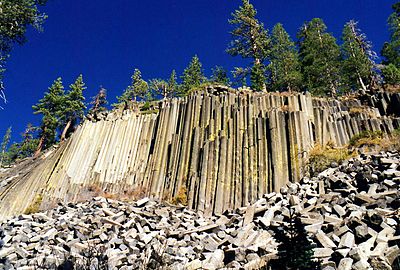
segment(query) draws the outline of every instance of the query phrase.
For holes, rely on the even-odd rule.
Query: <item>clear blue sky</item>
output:
[[[5,80],[7,96],[9,101],[0,112],[0,139],[9,125],[13,127],[13,140],[20,140],[19,136],[28,122],[39,125],[41,116],[33,116],[31,106],[39,100],[56,77],[62,76],[66,88],[81,72],[88,87],[85,95],[88,101],[91,96],[95,95],[101,84],[108,90],[109,101],[115,101],[115,96],[120,95],[130,81],[130,77],[134,68],[140,68],[145,79],[158,77],[167,78],[173,68],[180,74],[194,54],[198,54],[208,76],[213,65],[221,65],[229,70],[242,64],[241,59],[226,55],[225,50],[230,39],[229,32],[231,28],[227,22],[231,13],[242,2],[238,0],[148,0],[144,1],[134,0],[50,0],[44,10],[49,17],[45,24],[43,34],[32,30],[28,32],[28,41],[25,45],[15,48],[9,62]],[[373,43],[375,51],[379,52],[384,41],[388,39],[386,21],[391,11],[391,5],[397,1],[389,0],[284,0],[280,1],[266,0],[253,0],[252,2],[258,11],[258,17],[270,29],[276,22],[281,22],[293,38],[302,23],[316,17],[322,17],[331,32],[339,39],[344,23],[352,19],[359,21],[359,26]]]

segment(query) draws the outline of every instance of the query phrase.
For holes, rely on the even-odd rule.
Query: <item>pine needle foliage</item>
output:
[[[320,263],[314,260],[313,257],[314,252],[313,250],[314,246],[307,236],[307,233],[298,215],[291,210],[290,209],[287,224],[283,224],[283,225],[274,230],[275,238],[279,243],[278,250],[278,259],[272,261],[271,265],[272,269],[280,269],[303,270],[317,270],[321,269]]]
[[[39,133],[40,139],[36,155],[40,153],[42,149],[45,149],[54,144],[56,141],[57,128],[60,126],[59,118],[64,115],[65,103],[65,93],[63,84],[61,78],[57,78],[45,94],[44,96],[36,105],[32,106],[35,114],[42,114],[42,119]]]
[[[26,36],[27,29],[32,26],[41,32],[42,26],[47,16],[43,13],[39,11],[39,6],[43,5],[48,1],[44,0],[4,0],[0,2],[0,76],[0,99],[5,100],[3,80],[4,78],[4,73],[6,69],[6,63],[15,44],[21,45],[25,43],[27,39]]]
[[[182,76],[181,77],[182,83],[179,88],[179,92],[178,95],[181,96],[186,96],[190,91],[190,90],[200,86],[200,85],[206,81],[206,77],[205,77],[202,65],[197,55],[195,55],[191,60],[191,61],[188,66],[184,71]]]
[[[8,145],[10,141],[12,129],[10,126],[6,131],[6,132],[3,138],[2,142],[0,146],[0,168],[4,163],[4,162],[6,159],[6,153],[8,146]]]
[[[121,96],[117,97],[118,102],[116,103],[118,104],[113,104],[113,106],[117,106],[121,104],[125,104],[125,108],[129,102],[134,101],[136,102],[138,98],[139,98],[143,99],[148,91],[149,87],[148,83],[142,78],[141,72],[139,69],[135,69],[133,74],[131,77],[132,80],[130,85],[129,85]]]
[[[107,90],[101,86],[96,96],[92,97],[92,101],[90,102],[91,108],[90,108],[88,113],[92,115],[96,115],[99,113],[107,110],[106,105],[108,104],[107,97]]]
[[[302,76],[301,72],[298,52],[295,44],[291,39],[289,35],[284,28],[282,24],[278,23],[273,28],[271,36],[271,51],[268,58],[269,60],[269,64],[267,68],[269,76],[269,85],[272,90],[281,92],[286,91],[291,92],[300,90],[302,83]]]
[[[73,130],[75,125],[79,123],[83,119],[86,108],[85,102],[85,97],[83,96],[83,92],[86,88],[82,75],[79,75],[73,84],[70,85],[68,93],[65,96],[63,104],[62,103],[63,108],[59,118],[60,124],[63,129],[61,137],[61,140],[63,140],[67,134]]]
[[[240,56],[245,59],[251,59],[252,63],[251,72],[245,74],[250,74],[252,87],[255,91],[261,91],[265,90],[265,84],[266,80],[265,73],[266,72],[264,62],[269,54],[270,38],[268,33],[263,24],[256,18],[257,12],[256,10],[249,0],[242,0],[242,5],[231,14],[232,18],[228,22],[235,28],[230,32],[232,39],[227,49],[227,53],[233,56]]]
[[[212,70],[211,82],[214,83],[221,84],[227,86],[231,85],[230,84],[230,81],[226,70],[221,66],[215,66]]]
[[[376,78],[376,73],[374,69],[376,67],[375,60],[377,58],[377,54],[372,49],[372,44],[368,41],[366,36],[358,27],[358,23],[352,20],[344,25],[342,37],[343,42],[341,48],[343,73],[342,74],[343,84],[346,91],[362,89],[366,91],[368,86],[370,86]]]
[[[319,96],[334,96],[337,94],[340,83],[340,49],[334,37],[329,33],[327,31],[327,27],[321,18],[315,18],[303,25],[298,34],[299,42],[299,50],[301,67],[303,75],[304,83],[305,88],[313,94]]]
[[[381,53],[383,59],[382,63],[386,66],[382,70],[382,74],[384,78],[384,83],[391,85],[400,85],[400,1],[392,6],[393,12],[388,19],[388,23],[390,35],[390,40],[384,43]]]

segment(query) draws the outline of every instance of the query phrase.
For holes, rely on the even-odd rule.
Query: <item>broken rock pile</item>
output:
[[[300,183],[290,183],[278,193],[270,193],[249,206],[226,212],[219,216],[205,217],[188,209],[154,201],[147,198],[131,203],[122,202],[98,197],[87,202],[63,204],[47,212],[18,216],[0,223],[4,233],[0,258],[7,259],[7,263],[0,267],[8,269],[35,269],[36,265],[59,264],[70,255],[80,259],[85,251],[92,249],[100,250],[106,256],[109,269],[219,269],[223,268],[240,269],[258,269],[275,257],[278,244],[274,238],[272,229],[288,221],[290,208],[298,212],[307,232],[315,244],[314,257],[322,261],[323,269],[338,269],[342,270],[359,269],[390,269],[400,252],[400,223],[399,219],[400,197],[399,187],[400,177],[400,155],[396,151],[371,155],[362,155],[326,170],[313,179],[304,178]]]

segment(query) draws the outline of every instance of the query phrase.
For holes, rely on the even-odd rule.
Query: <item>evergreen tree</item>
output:
[[[3,138],[2,142],[0,146],[0,168],[3,165],[4,161],[5,161],[7,148],[10,141],[11,135],[11,127],[9,127],[6,132]]]
[[[32,26],[38,30],[42,30],[42,25],[47,16],[38,10],[39,5],[43,5],[48,1],[44,0],[22,0],[14,1],[7,0],[0,2],[0,99],[5,100],[3,81],[4,73],[6,69],[5,66],[11,52],[13,45],[16,44],[22,45],[26,40],[26,32],[28,27]]]
[[[400,2],[399,2],[392,5],[393,13],[389,16],[388,21],[389,28],[390,34],[390,41],[384,43],[381,53],[383,59],[382,63],[386,65],[382,70],[382,74],[384,78],[385,83],[392,85],[399,85],[400,83],[400,29]]]
[[[304,228],[304,226],[301,222],[300,218],[290,210],[289,215],[289,221],[276,229],[274,229],[275,236],[273,237],[279,242],[278,251],[278,259],[271,262],[272,269],[282,269],[305,270],[322,269],[319,263],[313,260],[314,251],[313,250],[314,246],[311,241],[307,237],[307,233]]]
[[[34,139],[34,134],[38,129],[39,128],[33,126],[29,123],[26,128],[24,132],[22,134],[23,140],[19,145],[19,149],[18,158],[22,159],[23,158],[32,156],[37,148],[39,140],[35,138]]]
[[[202,64],[196,54],[192,59],[188,66],[184,71],[182,77],[181,75],[182,82],[179,93],[180,96],[184,96],[188,94],[191,89],[199,86],[205,81],[205,77],[203,71]]]
[[[227,51],[230,55],[235,56],[239,55],[246,59],[251,58],[253,63],[251,70],[252,78],[256,80],[256,81],[251,80],[253,89],[258,91],[265,90],[265,66],[263,65],[269,52],[270,39],[268,35],[268,31],[265,29],[263,24],[256,18],[257,12],[253,5],[247,0],[242,0],[242,5],[232,13],[232,19],[228,20],[231,25],[235,26],[234,30],[230,32],[233,39],[229,45]],[[260,83],[264,81],[264,84]],[[264,68],[264,70],[260,69]]]
[[[150,89],[155,92],[156,95],[160,95],[164,97],[163,98],[164,100],[171,96],[173,92],[169,87],[169,83],[167,81],[160,79],[151,79],[149,85],[150,85]]]
[[[273,27],[271,38],[271,51],[269,57],[269,64],[267,68],[269,75],[269,80],[271,88],[275,91],[286,91],[299,90],[302,83],[302,77],[298,53],[295,44],[291,39],[289,35],[284,28],[282,24],[278,23]]]
[[[384,78],[384,83],[390,85],[395,86],[400,84],[400,69],[395,66],[395,65],[391,63],[391,64],[385,66],[382,70],[382,74]]]
[[[176,71],[174,70],[172,70],[170,77],[168,82],[169,88],[171,91],[171,95],[174,96],[176,95],[177,89],[178,87],[177,82],[177,78]]]
[[[392,5],[393,13],[389,16],[388,21],[389,28],[390,34],[390,41],[384,43],[381,53],[383,57],[383,64],[387,65],[392,64],[396,66],[396,68],[400,68],[400,3],[395,3],[397,4]]]
[[[139,69],[135,69],[133,74],[131,78],[132,80],[131,85],[128,86],[124,92],[120,97],[117,97],[118,103],[113,105],[125,104],[125,107],[127,107],[128,103],[132,101],[132,100],[137,101],[137,98],[144,98],[149,88],[147,82],[142,79],[142,77],[141,73]]]
[[[86,109],[84,102],[85,99],[82,92],[86,89],[83,79],[82,75],[80,75],[73,84],[70,85],[69,91],[65,97],[63,104],[63,111],[61,112],[60,119],[61,123],[63,123],[64,127],[61,136],[61,141],[63,141],[68,133],[74,126],[74,124],[78,123],[84,116],[84,112]]]
[[[310,22],[306,22],[301,29],[298,35],[300,48],[300,60],[305,87],[314,95],[329,95],[334,96],[336,93],[340,84],[340,49],[336,42],[336,39],[330,34],[326,32],[327,28],[322,19],[318,18],[314,18]]]
[[[343,62],[343,73],[344,85],[353,90],[361,88],[366,91],[367,89],[367,85],[371,85],[371,84],[376,76],[374,69],[376,65],[374,61],[377,57],[376,53],[372,51],[372,46],[365,36],[357,26],[357,22],[352,20],[344,25],[342,38],[343,42],[341,50]]]
[[[31,124],[28,124],[25,130],[22,134],[23,139],[22,142],[18,143],[14,142],[9,148],[8,152],[6,154],[6,158],[4,164],[5,165],[9,165],[21,159],[32,156],[37,148],[39,140],[40,139],[35,139],[33,134],[37,131],[37,128],[32,126]]]
[[[55,143],[56,139],[56,131],[59,126],[58,118],[63,114],[65,108],[64,104],[65,100],[65,94],[64,89],[61,78],[58,78],[49,89],[49,91],[45,93],[44,97],[35,105],[33,106],[34,114],[42,114],[42,120],[39,134],[40,138],[35,156],[39,155],[42,150],[50,146]]]
[[[265,66],[262,64],[255,64],[251,69],[250,77],[251,85],[252,89],[254,89],[258,91],[265,89],[265,84],[266,80],[265,73]]]
[[[247,67],[245,68],[239,67],[235,67],[233,71],[232,72],[234,79],[233,85],[237,87],[242,86],[247,86],[247,78],[251,73],[251,68]]]
[[[100,112],[105,111],[107,110],[106,105],[108,104],[107,97],[107,90],[101,86],[97,95],[93,97],[92,96],[92,100],[90,103],[92,106],[88,113],[94,115],[94,116],[98,114]]]
[[[227,72],[224,68],[220,66],[216,66],[216,67],[212,69],[212,71],[211,82],[221,84],[227,86],[231,85],[230,84],[230,81],[228,77]]]

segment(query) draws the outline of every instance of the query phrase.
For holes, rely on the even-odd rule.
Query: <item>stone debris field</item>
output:
[[[315,245],[314,256],[322,261],[323,269],[357,270],[368,269],[392,269],[393,263],[400,254],[400,223],[399,219],[400,197],[400,154],[395,151],[377,154],[363,155],[328,169],[311,179],[303,178],[300,183],[291,183],[281,188],[280,193],[268,193],[251,205],[209,217],[184,207],[161,203],[148,198],[129,203],[98,197],[86,202],[62,204],[47,212],[16,216],[0,223],[3,232],[0,255],[6,262],[0,269],[36,269],[38,265],[59,264],[70,254],[78,259],[87,250],[100,250],[107,257],[108,269],[260,269],[276,256],[278,244],[275,240],[272,229],[287,221],[290,209],[300,214],[301,220]]]

